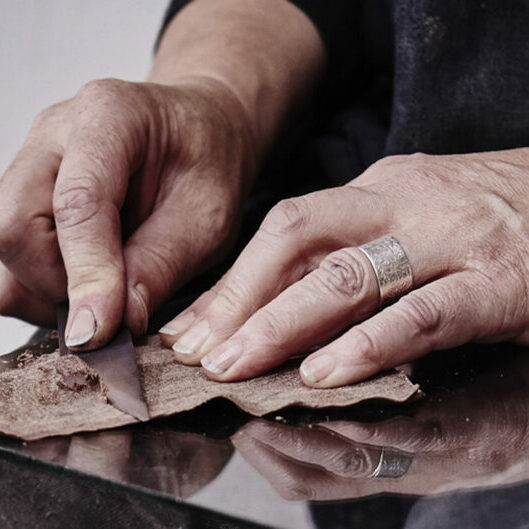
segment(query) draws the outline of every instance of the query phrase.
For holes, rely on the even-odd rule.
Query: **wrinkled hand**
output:
[[[223,381],[253,377],[285,361],[289,357],[325,343],[343,333],[309,356],[302,364],[301,375],[305,383],[317,387],[337,386],[358,381],[382,370],[410,361],[432,350],[449,348],[472,340],[513,340],[526,344],[528,336],[529,240],[529,154],[525,148],[511,151],[445,156],[416,155],[389,157],[378,162],[350,184],[281,202],[270,212],[258,232],[223,279],[169,325],[174,334],[161,335],[168,346],[173,345],[183,363],[196,363],[201,359],[209,377]],[[400,241],[410,260],[414,276],[413,291],[378,313],[379,295],[376,278],[369,261],[357,246],[389,233]]]
[[[294,501],[319,500],[331,500],[356,497],[362,495],[359,490],[375,469],[379,459],[380,449],[376,447],[363,446],[323,428],[295,427],[271,422],[261,419],[255,419],[238,430],[231,438],[233,444],[241,456],[265,478],[282,498]]]
[[[149,83],[132,83],[111,79],[90,82],[72,99],[49,108],[38,116],[23,147],[3,176],[0,187],[0,313],[50,325],[55,321],[54,303],[69,297],[70,310],[65,339],[71,347],[94,348],[109,340],[122,320],[137,334],[145,331],[149,313],[189,278],[221,257],[233,237],[247,180],[255,170],[247,126],[240,103],[221,83],[208,79],[193,78],[178,86],[165,86]]]
[[[528,392],[528,361],[520,356],[507,364],[503,364],[492,373],[480,374],[469,383],[466,391],[443,392],[443,399],[435,394],[421,403],[413,416],[399,416],[379,422],[331,421],[303,427],[297,427],[256,419],[240,428],[231,441],[244,458],[266,478],[283,498],[295,500],[327,500],[356,497],[385,492],[424,494],[461,488],[511,483],[527,479],[529,472],[527,423],[529,405]],[[384,479],[371,477],[380,460],[382,448],[412,457],[411,465],[401,477]]]
[[[485,450],[504,447],[495,445],[491,447],[472,435],[465,436],[465,429],[457,426],[441,434],[436,428],[438,424],[446,425],[443,420],[431,423],[422,422],[421,418],[409,419],[399,417],[394,420],[381,423],[360,423],[341,421],[324,423],[310,427],[295,427],[257,419],[242,427],[232,438],[233,444],[242,457],[260,473],[284,499],[298,501],[351,499],[386,492],[420,495],[459,488],[470,478],[479,478],[472,485],[484,486],[508,465],[509,458],[485,458]],[[411,465],[403,476],[396,478],[372,478],[380,459],[382,448],[411,457]],[[483,457],[479,460],[468,453],[468,447],[481,450]]]

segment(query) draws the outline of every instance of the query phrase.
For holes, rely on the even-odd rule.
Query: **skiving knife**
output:
[[[107,395],[110,402],[114,407],[142,421],[146,421],[150,418],[147,406],[144,400],[135,356],[135,352],[130,331],[126,328],[121,328],[112,340],[105,346],[97,350],[82,352],[70,350],[65,343],[65,330],[68,313],[68,304],[60,304],[57,309],[59,347],[61,355],[70,353],[78,356],[98,373],[108,389]]]

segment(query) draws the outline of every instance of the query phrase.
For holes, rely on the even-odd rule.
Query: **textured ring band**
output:
[[[384,448],[383,447],[380,453],[380,458],[377,466],[373,472],[369,477],[372,478],[399,478],[406,474],[410,466],[413,459],[411,455]]]
[[[391,234],[362,245],[359,248],[368,258],[375,272],[379,288],[380,296],[380,305],[383,305],[394,299],[399,297],[411,290],[413,286],[413,276],[411,266],[404,250],[398,241]]]

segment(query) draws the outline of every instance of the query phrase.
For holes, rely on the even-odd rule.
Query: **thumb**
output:
[[[120,217],[120,209],[125,198],[130,170],[125,148],[118,139],[115,145],[100,133],[93,134],[84,129],[82,133],[71,139],[59,170],[53,197],[53,206],[58,240],[68,280],[68,292],[70,308],[66,330],[66,344],[73,349],[94,349],[106,343],[114,334],[122,319],[125,297],[125,271],[122,252]]]

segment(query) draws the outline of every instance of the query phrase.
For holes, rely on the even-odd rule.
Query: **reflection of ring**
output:
[[[386,448],[382,448],[379,461],[377,466],[373,472],[369,477],[372,478],[398,478],[404,475],[408,470],[413,459],[411,455],[391,450]]]
[[[380,304],[382,305],[410,291],[413,285],[413,278],[411,266],[404,250],[398,241],[392,235],[388,235],[358,247],[368,258],[375,272],[380,292]]]

